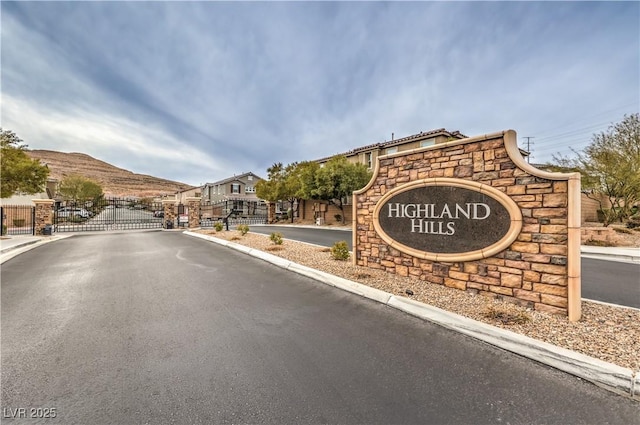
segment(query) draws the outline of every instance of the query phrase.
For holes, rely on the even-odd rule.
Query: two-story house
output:
[[[398,139],[394,139],[392,134],[392,140],[363,146],[356,148],[344,153],[338,154],[346,157],[350,162],[366,164],[368,168],[372,170],[378,156],[430,146],[468,137],[457,131],[450,132],[442,128],[440,129],[423,132]],[[315,161],[323,164],[333,157],[326,157]]]
[[[378,156],[425,147],[460,139],[468,137],[458,131],[451,132],[442,128],[395,139],[392,134],[392,140],[363,146],[338,155],[345,156],[349,162],[365,164],[372,171]],[[340,221],[337,217],[341,212],[337,207],[316,201],[308,200],[302,200],[299,207],[298,216],[302,219],[312,219],[317,222],[336,223]],[[345,222],[351,223],[351,208],[346,208],[345,213]],[[314,160],[322,166],[334,156]],[[351,203],[351,199],[345,199],[347,205]]]
[[[255,189],[256,184],[263,179],[252,172],[248,172],[211,183],[206,183],[201,189],[201,201],[202,205],[214,205],[222,203],[228,204],[229,208],[239,211],[251,212],[262,201],[256,196]]]

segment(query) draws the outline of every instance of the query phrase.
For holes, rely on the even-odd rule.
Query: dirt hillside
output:
[[[177,191],[190,188],[190,185],[178,182],[141,174],[137,174],[127,170],[119,168],[82,153],[68,153],[46,150],[30,150],[26,152],[30,157],[38,159],[49,167],[50,177],[60,180],[66,176],[76,174],[98,181],[102,186],[105,194],[109,196],[126,197],[124,196],[150,197],[173,194]]]

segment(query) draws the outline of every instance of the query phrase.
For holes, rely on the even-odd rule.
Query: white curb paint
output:
[[[519,334],[480,322],[413,300],[398,296],[292,262],[288,261],[276,256],[217,238],[186,231],[184,234],[196,237],[238,250],[291,271],[358,295],[374,300],[414,316],[483,341],[495,346],[579,377],[593,383],[610,391],[640,400],[640,374],[632,370]]]

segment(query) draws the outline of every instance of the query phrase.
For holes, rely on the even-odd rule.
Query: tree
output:
[[[307,187],[303,192],[312,199],[316,199],[323,200],[338,207],[341,211],[341,219],[344,224],[344,206],[346,199],[352,195],[353,191],[357,190],[365,186],[371,178],[371,173],[364,164],[354,163],[349,162],[345,156],[336,156],[327,161],[323,167],[318,168],[315,172],[313,187]]]
[[[303,178],[302,173],[313,167],[314,163],[317,167],[317,163],[304,162],[300,163],[295,162],[285,166],[281,163],[276,163],[267,169],[268,176],[268,180],[263,180],[257,183],[256,188],[256,194],[259,198],[264,199],[270,202],[276,202],[284,200],[288,201],[291,206],[291,213],[289,218],[293,223],[295,209],[299,204],[299,200],[303,192]]]
[[[0,128],[1,158],[1,165],[2,181],[0,195],[3,199],[11,196],[18,192],[30,194],[38,193],[42,191],[46,182],[49,172],[48,168],[37,160],[30,159],[25,151],[27,146],[23,144],[21,139],[17,135],[11,131]]]
[[[570,159],[553,157],[561,165],[579,170],[582,175],[582,191],[586,196],[599,202],[600,208],[604,214],[604,225],[608,226],[613,221],[626,219],[632,215],[632,207],[640,201],[640,114],[624,115],[622,122],[611,125],[607,131],[593,135],[591,144],[581,153],[577,153],[577,158]],[[610,202],[612,208],[606,208],[602,201],[603,196]]]
[[[71,175],[64,178],[61,182],[58,190],[60,195],[66,200],[91,200],[96,201],[103,196],[103,190],[101,185],[95,181],[79,175]]]

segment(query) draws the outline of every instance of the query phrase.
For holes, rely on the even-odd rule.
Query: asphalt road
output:
[[[54,408],[56,417],[36,423],[93,424],[190,423],[365,424],[638,424],[640,404],[563,373],[407,315],[396,310],[316,282],[232,250],[172,231],[76,236],[41,246],[12,259],[2,265],[1,358],[3,423],[35,423],[8,419],[6,415],[24,410],[26,416]]]
[[[635,264],[612,261],[597,260],[583,257],[581,261],[582,265],[582,297],[589,299],[638,308],[640,308],[640,264]],[[347,241],[350,251],[352,247],[351,231],[345,231],[322,228],[298,228],[279,226],[251,226],[251,232],[267,234],[278,231],[286,238],[324,246],[332,246],[336,241],[343,240]]]

